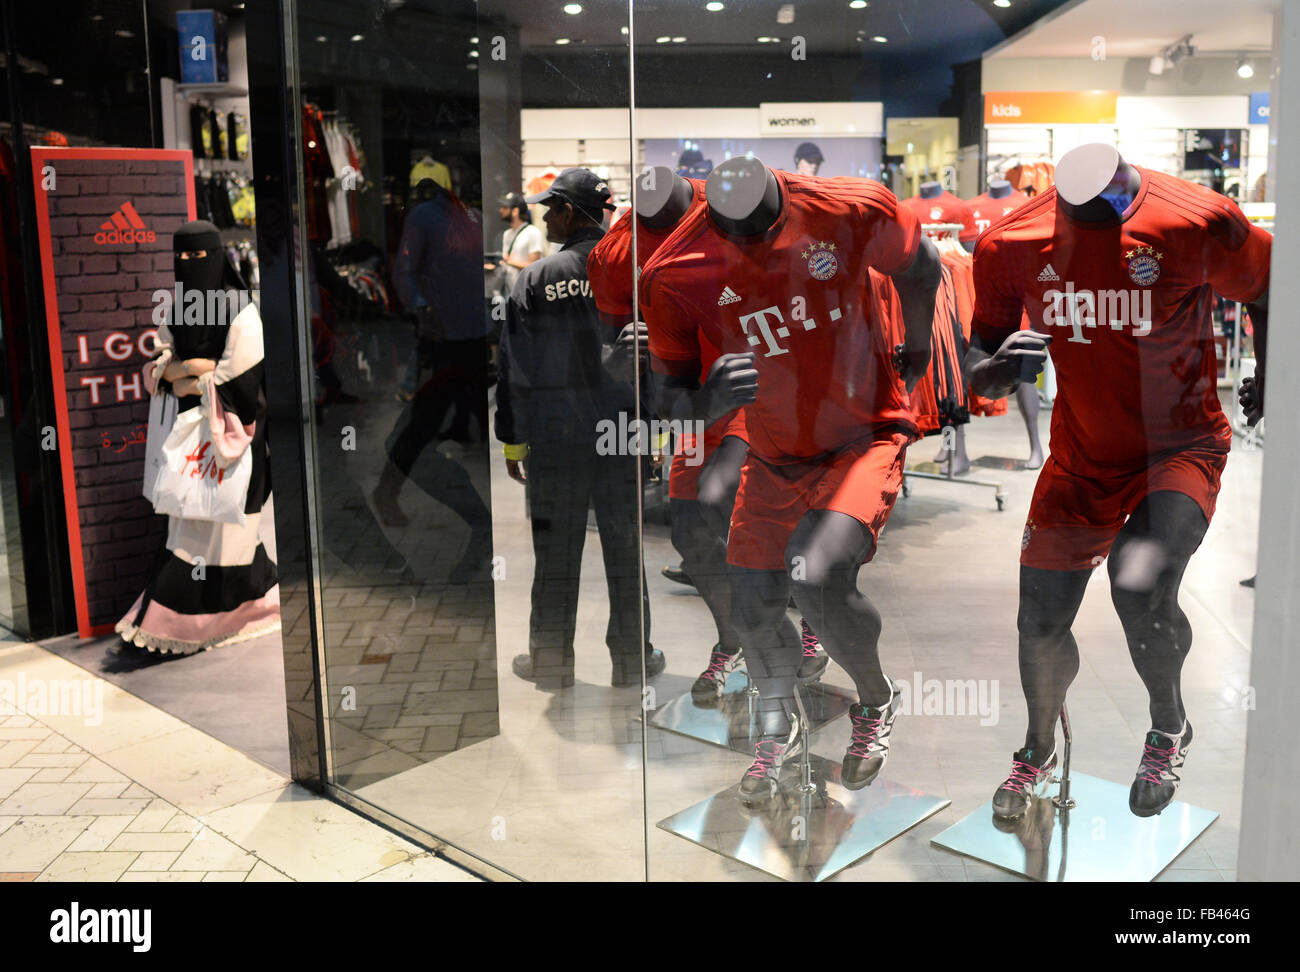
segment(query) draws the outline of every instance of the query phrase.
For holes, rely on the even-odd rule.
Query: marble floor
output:
[[[245,881],[474,881],[478,878],[335,803],[303,789],[269,767],[35,644],[0,642],[0,881],[144,882]]]

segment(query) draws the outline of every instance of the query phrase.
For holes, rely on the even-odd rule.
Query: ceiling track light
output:
[[[1254,77],[1255,73],[1254,69],[1245,55],[1243,55],[1237,58],[1236,67],[1237,76],[1243,79],[1250,79]]]

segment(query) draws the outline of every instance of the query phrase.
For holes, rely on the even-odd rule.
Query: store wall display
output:
[[[153,351],[155,291],[173,289],[170,233],[195,214],[191,157],[188,152],[136,149],[34,149],[31,154],[46,301],[45,315],[54,373],[57,412],[56,441],[62,467],[79,634],[85,637],[109,631],[142,586],[166,526],[142,496],[144,437],[149,405],[141,370]]]
[[[806,171],[802,174],[830,177],[841,176],[876,177],[882,157],[879,139],[860,137],[827,136],[785,137],[758,136],[750,138],[645,139],[645,162],[647,166],[664,165],[689,177],[704,178],[709,174],[703,162],[710,160],[716,164],[727,158],[746,155],[764,160],[774,167],[792,172],[799,171],[797,157],[802,152],[816,162],[814,171]]]

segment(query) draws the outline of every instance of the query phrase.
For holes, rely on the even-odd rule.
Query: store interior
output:
[[[412,0],[360,5],[335,0],[291,4],[301,212],[292,227],[300,319],[287,323],[307,360],[303,498],[313,534],[305,543],[316,589],[285,598],[285,614],[312,615],[316,665],[287,668],[279,634],[171,660],[126,658],[114,633],[85,639],[26,592],[62,582],[45,546],[67,536],[41,490],[53,472],[32,443],[37,391],[18,367],[0,377],[0,438],[0,452],[29,462],[0,477],[0,626],[24,634],[46,620],[61,632],[46,647],[288,775],[292,761],[284,708],[320,696],[323,775],[355,804],[454,847],[492,875],[548,880],[807,880],[801,864],[761,838],[792,827],[792,812],[750,819],[742,836],[767,849],[745,858],[716,833],[690,840],[669,823],[737,782],[753,757],[664,725],[669,703],[686,703],[715,641],[712,615],[698,592],[661,572],[679,565],[666,503],[668,463],[646,462],[638,527],[650,607],[647,641],[666,655],[667,669],[647,685],[612,687],[605,632],[610,608],[594,517],[582,551],[573,686],[556,690],[518,678],[511,660],[527,648],[534,561],[527,497],[494,439],[496,349],[481,375],[427,373],[406,273],[419,206],[438,204],[457,233],[442,268],[446,307],[480,307],[497,330],[501,281],[485,264],[502,249],[504,193],[542,191],[568,166],[592,168],[625,211],[637,172],[658,164],[700,178],[728,158],[754,157],[773,169],[876,180],[919,207],[957,265],[966,252],[949,212],[934,217],[933,193],[968,201],[1006,183],[1029,198],[1052,187],[1054,163],[1079,144],[1108,143],[1132,164],[1202,184],[1237,201],[1254,224],[1273,229],[1276,132],[1266,111],[1276,73],[1272,3],[1198,0],[813,0],[807,3],[697,2],[688,8],[620,5]],[[1048,446],[1057,390],[1050,369],[1023,396],[941,419],[908,451],[905,488],[858,586],[881,611],[886,672],[915,686],[980,683],[979,710],[900,720],[887,773],[938,808],[893,838],[825,869],[825,879],[985,881],[1051,877],[1024,832],[1026,868],[1016,873],[933,842],[990,796],[1024,730],[1016,641],[1018,546],[1037,476],[1028,427]],[[184,82],[176,49],[178,0],[84,0],[85,36],[57,44],[27,17],[3,74],[12,93],[0,134],[13,151],[13,105],[23,109],[23,145],[156,147],[192,152],[195,202],[254,291],[259,287],[259,231],[244,3],[214,2],[229,30],[223,79]],[[1235,431],[1214,520],[1182,583],[1181,604],[1196,634],[1181,688],[1198,736],[1178,798],[1218,817],[1158,870],[1158,880],[1234,881],[1240,832],[1254,590],[1265,433],[1246,426],[1233,389],[1251,371],[1253,348],[1239,305],[1221,300],[1215,311],[1219,397]],[[1147,727],[1146,699],[1101,571],[1091,581],[1073,629],[1084,661],[1068,697],[1078,771],[1127,785]],[[1004,94],[1049,92],[1070,110],[1019,121],[989,114]],[[810,736],[815,757],[838,763],[850,736],[842,717]],[[849,812],[817,816],[822,840],[848,845],[856,823]],[[853,697],[854,681],[833,661],[819,680],[829,693]],[[7,361],[27,359],[8,303]],[[527,215],[545,234],[541,204]]]

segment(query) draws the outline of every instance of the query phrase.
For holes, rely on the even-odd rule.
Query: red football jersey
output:
[[[587,265],[592,294],[598,309],[608,315],[629,318],[633,316],[632,236],[631,227],[637,225],[637,262],[642,271],[660,246],[679,228],[707,205],[704,194],[705,182],[690,178],[694,198],[686,212],[677,223],[662,230],[650,229],[639,222],[631,209],[613,224],[590,254]]]
[[[893,366],[892,355],[899,331],[891,316],[892,284],[870,282],[868,267],[892,275],[912,264],[920,241],[919,223],[883,185],[864,179],[807,177],[776,170],[782,194],[782,211],[775,226],[758,238],[738,239],[719,232],[705,213],[663,247],[642,274],[642,306],[649,329],[652,365],[663,374],[691,374],[703,357],[701,337],[724,353],[755,352],[759,381],[758,400],[745,409],[751,448],[763,459],[776,463],[821,455],[890,425],[916,430],[904,387]]]
[[[970,205],[946,190],[931,198],[916,196],[901,201],[901,205],[910,210],[922,224],[933,224],[937,223],[960,224],[964,227],[959,236],[960,241],[974,240],[979,234],[974,222]]]
[[[1197,444],[1228,450],[1232,433],[1218,399],[1216,351],[1210,322],[1214,294],[1249,303],[1268,290],[1271,235],[1249,223],[1235,203],[1210,189],[1140,167],[1141,187],[1122,220],[1101,224],[1076,221],[1058,208],[1056,188],[1033,198],[978,240],[974,261],[976,296],[974,329],[986,346],[996,347],[1019,327],[1023,310],[1034,328],[1054,335],[1050,353],[1057,370],[1059,392],[1051,424],[1051,453],[1067,470],[1082,475],[1136,471],[1149,465],[1153,456]]]
[[[968,201],[977,234],[983,234],[996,222],[1028,202],[1029,198],[1026,194],[1018,190],[1013,190],[1010,194],[999,198],[992,197],[987,192],[975,197]]]

